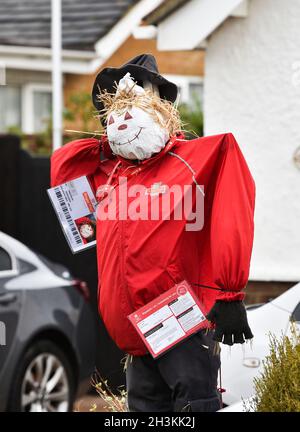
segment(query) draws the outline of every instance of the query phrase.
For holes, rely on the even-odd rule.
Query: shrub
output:
[[[192,103],[193,104],[179,104],[178,108],[183,125],[183,127],[185,134],[188,139],[192,139],[199,136],[203,136],[203,115],[202,106],[200,100],[196,97],[194,97]]]
[[[292,324],[292,337],[283,336],[279,339],[270,334],[270,353],[263,363],[263,370],[260,377],[254,379],[255,395],[251,403],[251,411],[264,412],[300,412],[300,336],[294,324]]]
[[[86,138],[89,136],[93,136],[93,132],[97,133],[102,131],[102,127],[100,123],[99,119],[97,119],[97,113],[94,108],[92,104],[91,95],[87,92],[82,91],[82,92],[73,93],[69,98],[67,105],[64,111],[64,113],[65,129],[74,129],[83,132],[79,133],[68,133],[67,137],[69,142],[72,139]]]

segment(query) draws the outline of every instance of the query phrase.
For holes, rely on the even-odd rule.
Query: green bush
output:
[[[76,128],[84,132],[93,132],[97,127],[97,129],[101,128],[100,122],[95,118],[97,114],[92,104],[91,95],[88,93],[83,91],[81,92],[73,93],[69,98],[67,106],[64,111],[64,120],[69,122],[76,123]]]
[[[96,129],[102,129],[99,120],[95,119],[95,112],[91,102],[91,97],[89,93],[82,92],[71,95],[68,102],[68,106],[63,113],[63,120],[75,125],[71,128],[81,132],[66,132],[66,128],[64,126],[63,139],[63,143],[65,143],[77,139],[93,136],[93,132],[97,133]],[[43,131],[33,134],[24,134],[20,127],[11,126],[6,132],[19,136],[21,141],[21,147],[26,150],[32,155],[47,156],[52,153],[52,117],[45,122],[45,127]]]
[[[64,127],[63,143],[76,139],[85,138],[93,135],[98,136],[103,132],[100,122],[96,117],[96,113],[92,103],[90,94],[86,92],[77,92],[70,96],[67,106],[64,111],[63,116],[65,122],[69,123],[70,127]],[[22,148],[34,155],[50,155],[52,152],[52,119],[50,118],[45,124],[45,129],[41,132],[29,135],[24,134],[19,127],[10,127],[7,132],[19,136],[21,141]],[[185,134],[187,139],[191,139],[203,135],[203,114],[200,100],[195,95],[191,104],[180,104],[178,107],[182,121]],[[69,129],[74,129],[78,132],[70,132]]]
[[[263,370],[260,377],[254,379],[255,395],[251,403],[251,411],[264,412],[300,412],[300,337],[299,333],[296,329],[295,325],[292,325],[292,337],[283,336],[279,339],[270,334],[270,353],[263,363]]]
[[[14,135],[19,136],[21,144],[21,148],[27,151],[32,155],[47,156],[51,154],[52,150],[52,123],[50,119],[46,125],[45,130],[41,132],[33,134],[24,134],[19,127],[12,127],[8,128],[7,132]]]
[[[183,125],[183,129],[187,138],[192,139],[199,136],[203,136],[203,115],[202,106],[200,100],[196,97],[194,97],[192,103],[193,104],[179,104],[178,108]]]

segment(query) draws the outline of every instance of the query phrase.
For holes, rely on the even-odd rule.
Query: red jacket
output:
[[[154,183],[170,186],[174,184],[194,185],[193,176],[199,185],[204,185],[204,225],[201,231],[185,231],[186,220],[113,220],[97,221],[97,251],[99,282],[98,288],[99,310],[108,331],[120,349],[134,355],[144,355],[148,351],[126,316],[184,279],[190,283],[203,305],[205,311],[209,311],[217,298],[228,301],[244,299],[244,295],[241,291],[247,284],[253,239],[253,219],[255,195],[255,185],[244,158],[233,135],[231,133],[189,140],[172,137],[167,147],[155,157],[144,161],[136,165],[122,158],[108,159],[100,162],[100,142],[96,139],[84,139],[71,142],[55,152],[52,157],[51,172],[51,187],[87,174],[95,192],[99,186],[106,184],[109,176],[117,163],[119,168],[111,182],[118,192],[118,176],[127,176],[128,186],[141,183],[150,190]],[[142,199],[152,200],[151,194],[145,194]],[[199,285],[206,285],[217,289],[211,289]],[[136,167],[142,168],[137,173]],[[159,195],[154,199],[161,199]]]

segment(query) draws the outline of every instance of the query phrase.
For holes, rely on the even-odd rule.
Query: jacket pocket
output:
[[[221,409],[221,402],[220,397],[216,396],[215,397],[204,399],[198,399],[190,401],[188,401],[187,405],[180,411],[184,412],[215,412]]]

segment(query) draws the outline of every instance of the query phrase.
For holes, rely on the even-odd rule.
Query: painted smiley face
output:
[[[151,157],[152,154],[161,150],[165,144],[168,138],[168,132],[163,128],[160,125],[153,115],[139,107],[133,106],[121,112],[113,111],[109,113],[107,120],[107,137],[113,153],[124,157],[128,159],[145,159]]]
[[[108,116],[107,127],[107,135],[110,142],[114,146],[120,146],[130,144],[134,141],[139,139],[142,130],[152,125],[153,120],[150,114],[139,108],[135,107],[132,107],[127,110],[120,113],[113,112]]]

